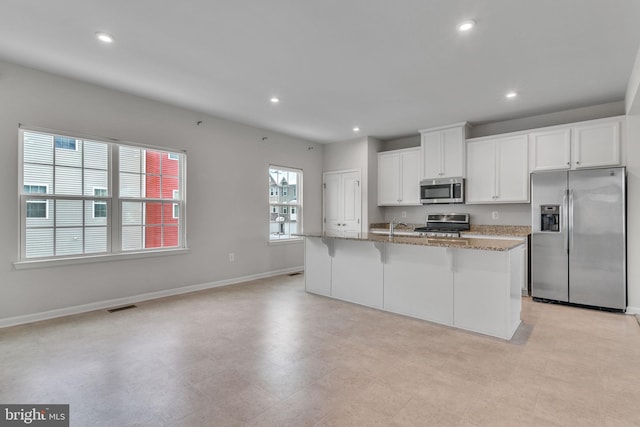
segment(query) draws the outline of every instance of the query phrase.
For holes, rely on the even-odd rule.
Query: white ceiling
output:
[[[354,138],[353,126],[361,127],[360,134],[386,139],[413,134],[419,129],[462,121],[481,123],[622,100],[640,41],[640,0],[623,0],[199,0],[164,1],[151,0],[2,0],[0,15],[0,58],[206,113],[320,142],[332,142]],[[107,31],[115,36],[116,42],[107,46],[95,40],[95,31]],[[456,25],[467,18],[478,22],[470,33],[457,33]],[[518,98],[507,100],[504,96],[509,89],[519,91]],[[271,105],[269,97],[280,96],[281,104]]]

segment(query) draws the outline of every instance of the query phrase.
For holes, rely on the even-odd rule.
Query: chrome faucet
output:
[[[391,220],[389,228],[389,236],[390,238],[394,236],[394,231],[397,226],[400,225],[408,226],[407,223],[402,222],[398,223],[396,223],[396,219],[395,217]]]

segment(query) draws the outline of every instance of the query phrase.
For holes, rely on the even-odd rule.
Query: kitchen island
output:
[[[522,241],[479,238],[433,238],[409,236],[390,236],[373,233],[303,233],[305,240],[305,288],[309,292],[505,339],[510,340],[520,323],[521,291],[524,278],[525,246]]]

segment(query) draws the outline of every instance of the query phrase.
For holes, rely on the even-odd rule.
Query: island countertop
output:
[[[483,238],[453,238],[431,237],[407,236],[397,236],[390,237],[384,234],[349,232],[333,233],[313,232],[306,232],[295,234],[298,236],[320,238],[331,238],[364,241],[383,243],[413,245],[468,249],[494,251],[507,251],[519,246],[525,244],[523,241],[515,240],[493,239]]]

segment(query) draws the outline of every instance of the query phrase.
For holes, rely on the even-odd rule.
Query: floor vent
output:
[[[299,272],[293,272],[295,273],[290,273],[289,276],[294,276],[302,274]]]
[[[129,305],[111,309],[106,310],[110,313],[112,313],[135,308],[138,306],[131,304],[133,305]]]

